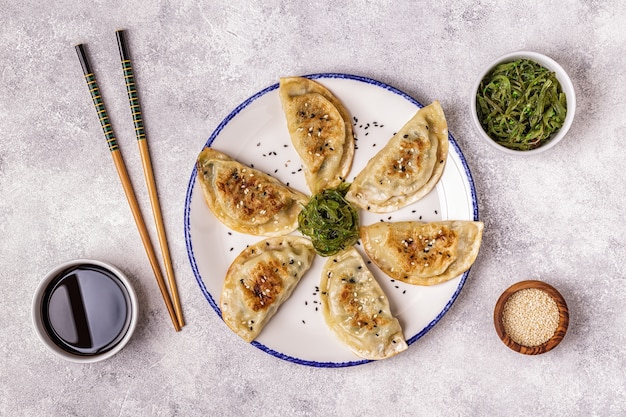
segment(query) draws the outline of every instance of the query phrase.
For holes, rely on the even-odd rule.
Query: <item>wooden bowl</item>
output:
[[[563,297],[555,288],[544,282],[536,280],[525,280],[517,283],[506,289],[496,302],[494,313],[494,324],[497,334],[506,346],[513,350],[526,355],[535,355],[544,353],[550,351],[559,344],[565,335],[569,324],[569,314],[567,305]],[[559,322],[556,330],[554,334],[549,340],[542,344],[537,346],[526,346],[519,344],[510,338],[506,332],[502,320],[504,307],[510,296],[518,291],[531,288],[538,289],[548,294],[556,302],[559,313]]]

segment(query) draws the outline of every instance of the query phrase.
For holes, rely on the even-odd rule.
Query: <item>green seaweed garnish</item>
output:
[[[526,59],[519,59],[514,61],[497,65],[480,83],[476,98],[478,118],[486,133],[497,143],[510,149],[519,150],[530,150],[540,147],[548,141],[551,135],[559,130],[564,123],[567,109],[566,97],[554,72],[533,61]]]
[[[355,244],[359,237],[359,219],[357,210],[344,198],[351,184],[344,182],[334,189],[326,189],[315,195],[311,199],[299,214],[298,219],[299,224],[298,229],[301,233],[311,238],[314,247],[321,256],[331,256],[346,248]]]

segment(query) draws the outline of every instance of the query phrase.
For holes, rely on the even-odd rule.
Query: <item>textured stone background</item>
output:
[[[0,283],[0,415],[50,416],[333,415],[554,415],[617,416],[626,414],[625,365],[626,286],[623,208],[626,153],[623,146],[626,73],[626,6],[620,1],[417,1],[237,1],[65,1],[49,2],[0,0]],[[451,128],[470,165],[478,191],[480,215],[486,225],[483,246],[469,280],[453,308],[435,328],[403,354],[390,360],[346,369],[317,369],[287,363],[241,343],[219,320],[199,291],[185,253],[183,210],[187,182],[198,151],[222,118],[249,95],[275,82],[280,75],[343,71],[374,78],[403,90],[423,102],[441,99]],[[59,262],[80,257],[96,258],[119,265],[135,281],[143,311],[139,327],[130,344],[117,356],[95,365],[78,365],[55,358],[37,340],[30,321],[31,296],[42,276]],[[481,142],[469,121],[470,89],[477,75],[488,62],[502,54],[521,49],[539,51],[556,59],[572,76],[578,96],[576,120],[566,140],[545,154],[525,158],[502,155]],[[132,178],[143,186],[114,34],[120,27],[128,31],[180,291],[188,325],[177,335],[171,327],[102,137],[73,46],[86,43]],[[530,278],[544,279],[559,288],[569,303],[572,323],[562,344],[549,354],[529,358],[509,350],[498,339],[492,325],[493,306],[500,293],[513,282]],[[148,209],[147,197],[140,195],[141,206]]]

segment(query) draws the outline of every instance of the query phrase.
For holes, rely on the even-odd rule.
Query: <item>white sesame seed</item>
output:
[[[519,344],[530,347],[538,346],[548,341],[554,334],[558,328],[559,320],[559,311],[556,303],[549,294],[544,291],[534,288],[528,288],[519,291],[511,295],[504,306],[502,320],[505,331],[509,336],[513,340]]]

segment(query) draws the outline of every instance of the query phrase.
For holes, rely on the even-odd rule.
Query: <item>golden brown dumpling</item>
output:
[[[263,172],[244,165],[234,160],[227,155],[207,146],[199,155],[197,161],[197,169],[198,179],[203,191],[206,203],[215,216],[228,227],[236,231],[253,235],[273,236],[287,234],[295,230],[298,226],[297,217],[302,208],[308,200],[305,195],[283,184],[279,181]]]
[[[227,272],[220,301],[223,320],[234,332],[248,342],[254,340],[281,305],[290,295],[303,275],[308,271],[315,256],[315,251],[311,242],[303,237],[288,235],[269,238],[244,249],[232,263]]]
[[[364,209],[379,213],[394,211],[406,206],[422,198],[435,187],[443,172],[447,157],[449,145],[447,123],[440,102],[436,101],[417,112],[414,117],[405,124],[374,157],[370,159],[366,166],[355,178],[346,196],[347,200]]]
[[[384,272],[392,278],[411,284],[422,285],[435,285],[456,277],[468,270],[476,259],[482,239],[483,223],[475,221],[443,221],[426,223],[413,221],[404,222],[381,222],[361,227],[361,237],[364,249],[371,260]]]
[[[335,96],[325,87],[315,81],[302,77],[286,77],[280,79],[279,88],[279,94],[293,145],[302,160],[306,180],[310,189],[314,194],[325,189],[337,187],[346,177],[351,167],[354,154],[354,140],[351,122],[347,111]]]
[[[329,258],[323,269],[320,286],[320,295],[324,319],[337,338],[360,357],[372,360],[384,359],[405,350],[407,346],[399,321],[391,314],[389,302],[383,291],[361,256],[355,248],[351,247]]]

